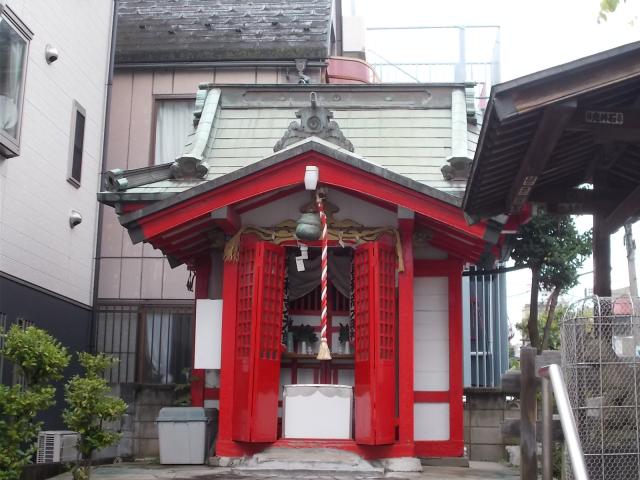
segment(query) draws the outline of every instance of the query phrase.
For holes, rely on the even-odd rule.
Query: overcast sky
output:
[[[622,11],[613,15],[608,22],[597,23],[599,0],[442,0],[438,1],[426,0],[345,0],[343,10],[348,14],[354,1],[356,14],[365,16],[368,27],[464,25],[499,25],[501,33],[502,78],[506,80],[517,77],[639,39],[640,26],[630,26],[629,22],[638,6],[638,0],[629,0],[630,5],[623,5]],[[408,45],[398,45],[398,51],[424,49],[426,45]]]
[[[624,44],[640,40],[640,21],[632,22],[640,14],[640,0],[629,0],[605,22],[598,23],[599,0],[451,0],[393,0],[343,0],[344,15],[354,14],[365,17],[367,27],[470,25],[495,25],[500,27],[501,79],[505,81]],[[409,58],[437,58],[447,48],[446,41],[436,44],[426,41],[407,41],[407,37],[394,41],[387,36],[384,55],[394,62]],[[512,323],[520,320],[523,306],[528,302],[530,287],[530,275],[528,270],[508,274],[509,317]],[[612,288],[628,286],[627,260],[621,230],[612,236]],[[585,264],[581,285],[574,289],[566,296],[567,300],[576,300],[584,296],[584,289],[592,287],[592,265],[589,259]],[[577,219],[580,229],[588,229],[592,218],[585,216]],[[634,235],[640,247],[640,222],[634,226]]]

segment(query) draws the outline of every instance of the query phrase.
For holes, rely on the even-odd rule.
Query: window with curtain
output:
[[[0,155],[7,157],[19,156],[19,137],[22,112],[22,104],[26,65],[27,48],[31,33],[17,18],[7,6],[0,12]]]
[[[194,104],[195,100],[191,99],[165,99],[157,101],[156,116],[155,147],[155,155],[154,164],[157,165],[172,162],[182,154],[187,135],[193,131],[193,118]]]
[[[160,305],[108,304],[97,305],[93,328],[93,350],[115,356],[119,361],[104,375],[108,382],[113,384],[121,383],[174,384],[188,383],[189,371],[192,364],[192,350],[194,309],[193,305]]]

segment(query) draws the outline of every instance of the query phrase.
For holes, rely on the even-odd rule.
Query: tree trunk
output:
[[[530,345],[540,350],[540,341],[538,327],[538,303],[539,285],[540,267],[531,267],[532,275],[531,289],[530,306],[529,317],[527,325],[527,329],[529,337]]]
[[[552,292],[549,299],[548,307],[547,312],[547,316],[543,332],[543,337],[542,341],[541,350],[545,350],[549,348],[549,345],[551,329],[555,315],[555,311],[556,309],[560,291],[557,286]]]

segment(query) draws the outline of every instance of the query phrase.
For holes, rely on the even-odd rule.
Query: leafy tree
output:
[[[569,216],[559,216],[542,214],[536,216],[528,223],[522,226],[516,236],[515,246],[511,255],[516,265],[530,268],[532,275],[529,319],[527,323],[527,335],[532,346],[540,350],[548,348],[552,322],[554,318],[559,296],[578,284],[578,271],[591,251],[591,231],[582,234],[578,233],[573,219]],[[538,318],[538,298],[540,288],[550,293],[542,338],[539,333]]]
[[[512,342],[515,335],[514,328],[513,330],[513,325],[509,324],[508,331],[508,349],[509,365],[509,369],[519,369],[519,364],[520,366],[519,359],[515,355],[515,348]]]
[[[92,354],[81,352],[77,355],[79,362],[85,371],[85,376],[74,375],[68,382],[65,388],[65,397],[68,407],[63,413],[64,422],[70,429],[79,433],[79,439],[77,444],[78,458],[72,470],[73,478],[77,480],[90,479],[92,455],[94,451],[111,445],[117,442],[120,437],[119,433],[108,429],[106,423],[119,419],[128,406],[122,399],[108,395],[110,389],[102,373],[116,361],[113,357],[102,354]]]
[[[548,308],[538,316],[538,326],[539,330],[543,329],[549,324],[547,343],[543,349],[558,350],[560,347],[560,331],[561,321],[568,308],[568,305],[560,303],[552,314],[554,315],[549,322],[547,321],[549,312]],[[516,329],[520,332],[522,339],[529,342],[528,321],[528,317],[525,317],[520,323],[516,324]]]
[[[609,14],[615,12],[619,5],[620,0],[600,0],[600,10],[598,20],[607,20]]]
[[[23,329],[14,324],[7,333],[1,333],[5,340],[2,352],[5,358],[15,365],[24,382],[12,386],[0,385],[0,480],[16,480],[20,478],[23,467],[28,464],[36,448],[35,441],[43,423],[34,420],[38,413],[54,404],[55,389],[49,382],[61,379],[64,368],[68,365],[70,358],[65,348],[56,340],[43,330],[33,327]]]
[[[624,0],[600,0],[600,9],[599,14],[597,19],[599,23],[603,21],[607,21],[609,15],[617,11],[622,3],[627,4],[636,3],[636,8],[637,6],[637,2],[630,1]],[[630,25],[635,25],[638,18],[638,16],[634,14],[630,20]]]

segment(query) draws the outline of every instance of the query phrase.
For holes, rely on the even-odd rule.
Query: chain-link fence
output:
[[[590,479],[615,480],[640,479],[640,469],[639,389],[640,383],[640,299],[627,297],[615,298],[593,297],[578,301],[570,307],[563,320],[561,333],[562,343],[562,366],[569,397],[576,421]],[[568,477],[572,478],[567,462]]]

